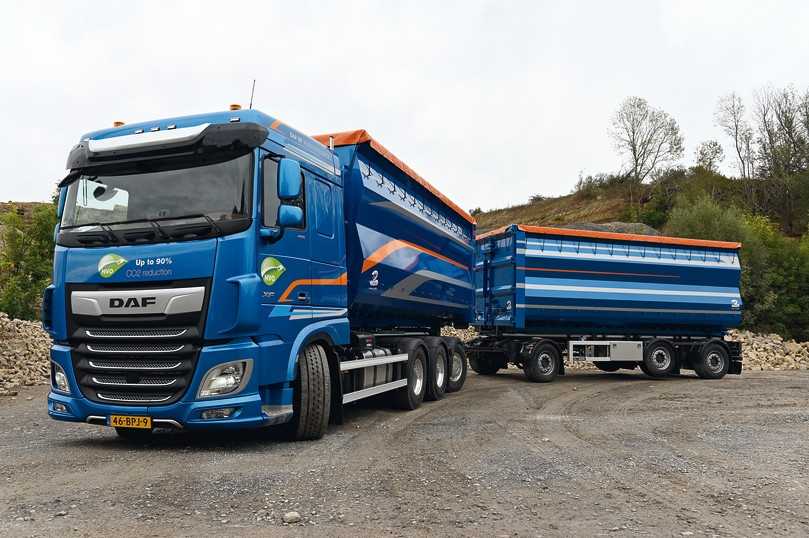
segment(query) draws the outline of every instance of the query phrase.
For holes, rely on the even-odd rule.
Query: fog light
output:
[[[67,408],[64,404],[56,402],[53,403],[53,408],[54,412],[67,414],[68,412]]]
[[[228,394],[234,394],[241,391],[248,384],[252,368],[252,359],[245,359],[221,364],[209,370],[204,377],[199,390],[199,397],[203,398]]]
[[[70,394],[69,384],[64,369],[58,364],[54,362],[51,362],[52,370],[52,385],[55,390],[66,394]]]
[[[202,419],[206,420],[217,419],[226,419],[232,416],[236,409],[235,407],[229,407],[225,408],[221,408],[202,411],[201,415]]]

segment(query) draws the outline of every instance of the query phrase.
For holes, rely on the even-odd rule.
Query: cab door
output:
[[[347,278],[345,258],[342,205],[342,193],[339,186],[318,175],[305,171],[305,177],[309,194],[307,202],[310,219],[310,242],[312,281],[312,303],[319,318],[345,314],[341,310],[347,304]]]
[[[301,173],[301,193],[298,199],[284,202],[303,208],[304,214],[304,223],[299,227],[283,228],[280,236],[272,237],[260,234],[259,239],[257,267],[261,282],[261,304],[296,305],[310,306],[312,299],[310,248],[310,220],[306,205],[308,195],[306,181]],[[276,228],[280,201],[277,195],[277,179],[279,158],[271,154],[262,159],[262,191],[261,212],[262,226],[266,228]]]

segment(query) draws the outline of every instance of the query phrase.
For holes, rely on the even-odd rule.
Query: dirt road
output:
[[[715,382],[691,378],[652,380],[640,374],[576,373],[546,386],[528,383],[516,369],[491,378],[471,374],[463,391],[409,413],[367,405],[350,409],[346,424],[332,427],[323,441],[293,444],[263,434],[213,435],[164,434],[149,447],[125,445],[107,428],[53,422],[44,413],[45,388],[25,389],[15,400],[0,398],[0,536],[61,535],[197,536],[211,531],[224,535],[457,535],[508,536],[600,535],[703,536],[808,535],[809,525],[809,372],[748,373]],[[292,509],[302,515],[301,523],[285,526],[281,517]]]

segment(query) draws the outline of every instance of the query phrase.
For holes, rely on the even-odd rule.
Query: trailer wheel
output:
[[[474,352],[469,354],[469,365],[472,369],[474,371],[480,375],[486,375],[488,376],[497,374],[498,370],[506,366],[506,362],[499,354],[487,352]]]
[[[447,349],[443,339],[439,337],[426,337],[422,339],[428,347],[428,372],[426,390],[424,399],[428,401],[437,401],[445,397],[449,373]]]
[[[392,393],[393,403],[397,408],[405,410],[415,410],[420,406],[424,398],[427,386],[428,371],[427,367],[428,363],[426,350],[421,340],[414,339],[400,346],[400,351],[408,353],[407,369],[406,369],[408,384]]]
[[[663,341],[656,341],[647,346],[644,351],[644,359],[641,368],[645,373],[651,377],[663,377],[668,375],[675,370],[675,356],[672,347],[667,343]]]
[[[298,441],[319,439],[325,434],[329,420],[331,396],[331,383],[328,359],[325,351],[320,344],[309,344],[298,354],[298,375],[294,385],[293,418],[289,425],[291,437]]]
[[[713,343],[703,347],[696,362],[693,365],[694,370],[699,377],[705,379],[721,379],[727,374],[730,362],[728,354],[725,348],[719,344]]]
[[[616,372],[622,367],[614,362],[593,362],[594,366],[598,369],[602,371],[611,373]]]
[[[449,363],[449,375],[446,392],[455,392],[461,390],[465,382],[467,374],[467,357],[463,345],[458,341],[449,341],[450,350]]]
[[[558,350],[553,344],[545,343],[534,347],[531,352],[529,357],[525,364],[524,369],[525,374],[528,379],[534,382],[549,382],[554,380],[559,372],[561,361],[560,355]]]

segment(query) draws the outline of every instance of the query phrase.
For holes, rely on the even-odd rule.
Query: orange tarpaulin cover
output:
[[[624,241],[642,242],[660,244],[703,247],[735,250],[741,248],[741,243],[662,236],[631,234],[560,228],[539,226],[517,225],[520,230],[530,233],[537,233],[551,235]],[[509,226],[505,226],[476,236],[478,241],[490,236],[502,234]]]
[[[412,179],[429,191],[457,213],[460,216],[470,223],[475,224],[476,222],[474,218],[444,195],[431,184],[393,154],[377,141],[365,130],[356,130],[336,133],[316,135],[313,138],[323,144],[328,146],[330,136],[333,137],[335,146],[339,146],[354,145],[369,142],[371,147]]]

